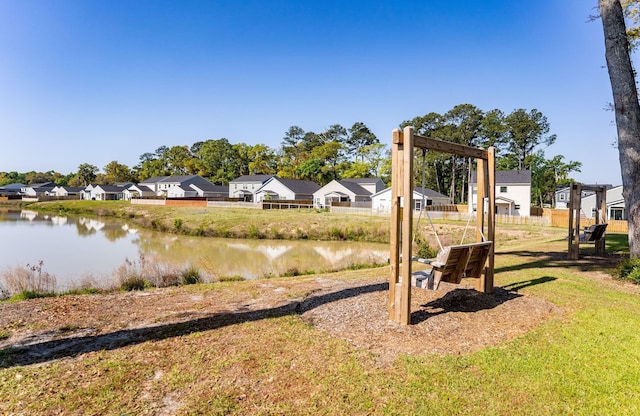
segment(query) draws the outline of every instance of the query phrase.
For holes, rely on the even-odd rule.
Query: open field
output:
[[[0,414],[235,414],[250,415],[287,414],[471,414],[475,415],[640,414],[640,314],[639,287],[614,280],[608,274],[618,257],[593,258],[588,244],[580,261],[566,261],[565,229],[508,226],[499,228],[496,262],[496,291],[491,295],[476,293],[466,280],[461,286],[446,285],[434,293],[414,288],[412,326],[404,328],[386,320],[387,267],[300,277],[198,285],[138,292],[64,296],[0,304]],[[608,251],[625,251],[624,236],[610,235]],[[294,218],[294,224],[304,224],[304,215]],[[460,227],[437,224],[444,231]],[[186,222],[196,221],[183,213]]]

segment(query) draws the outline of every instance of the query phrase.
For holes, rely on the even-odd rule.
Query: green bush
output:
[[[415,235],[415,255],[420,258],[428,259],[436,257],[438,252],[429,245],[428,242],[423,239],[420,235]]]
[[[617,270],[617,277],[622,280],[629,281],[635,284],[640,284],[640,258],[634,258],[632,259],[627,259],[623,261],[618,265]]]
[[[248,238],[255,239],[260,239],[264,238],[264,236],[260,230],[256,225],[251,224],[248,228]]]
[[[45,293],[41,292],[28,290],[25,290],[20,292],[9,298],[9,301],[18,301],[32,299],[48,297],[52,297],[56,296],[55,293],[49,292]]]
[[[244,277],[236,275],[232,276],[220,276],[218,280],[220,281],[218,282],[229,282],[244,281],[245,279]]]
[[[120,288],[123,291],[144,290],[146,286],[146,282],[142,277],[133,275],[135,276],[130,276],[122,281]]]
[[[184,285],[188,285],[200,283],[202,280],[199,269],[192,265],[181,271],[182,283]]]

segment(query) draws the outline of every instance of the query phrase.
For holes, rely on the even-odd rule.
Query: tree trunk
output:
[[[619,0],[599,0],[599,8],[604,31],[606,60],[613,94],[618,140],[618,145],[623,187],[623,193],[629,228],[629,233],[628,237],[631,257],[640,257],[640,107],[633,69],[629,53],[629,47],[622,8]]]

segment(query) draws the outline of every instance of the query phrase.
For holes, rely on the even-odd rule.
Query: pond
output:
[[[2,275],[17,268],[28,268],[48,273],[56,278],[56,291],[63,291],[82,286],[109,287],[113,284],[117,271],[126,265],[151,264],[182,268],[194,265],[208,281],[223,276],[237,276],[247,279],[251,279],[312,271],[318,272],[343,269],[354,265],[386,263],[389,253],[388,245],[375,243],[271,240],[247,240],[195,237],[169,234],[133,228],[125,223],[111,220],[78,217],[49,215],[26,210],[18,211],[5,210],[0,212],[0,284],[2,284]]]

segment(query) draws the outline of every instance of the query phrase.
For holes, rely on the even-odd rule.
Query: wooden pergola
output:
[[[413,182],[414,148],[425,149],[438,152],[447,153],[467,158],[477,159],[478,181],[477,208],[476,212],[478,229],[476,235],[477,242],[483,241],[483,235],[490,241],[494,241],[495,233],[495,150],[492,146],[487,149],[481,149],[414,134],[414,127],[405,127],[404,130],[397,129],[393,131],[392,148],[392,199],[391,203],[390,272],[388,307],[389,319],[404,325],[409,325],[411,316],[412,247],[413,219]],[[486,293],[493,293],[494,249],[492,244],[487,259],[487,266],[476,285],[476,290]]]
[[[579,249],[581,228],[580,227],[582,192],[587,191],[595,192],[596,201],[595,220],[595,224],[604,224],[606,217],[606,186],[597,186],[583,185],[579,183],[573,183],[570,187],[569,218],[568,258],[574,260],[579,259]],[[594,241],[596,255],[605,255],[605,235]]]

